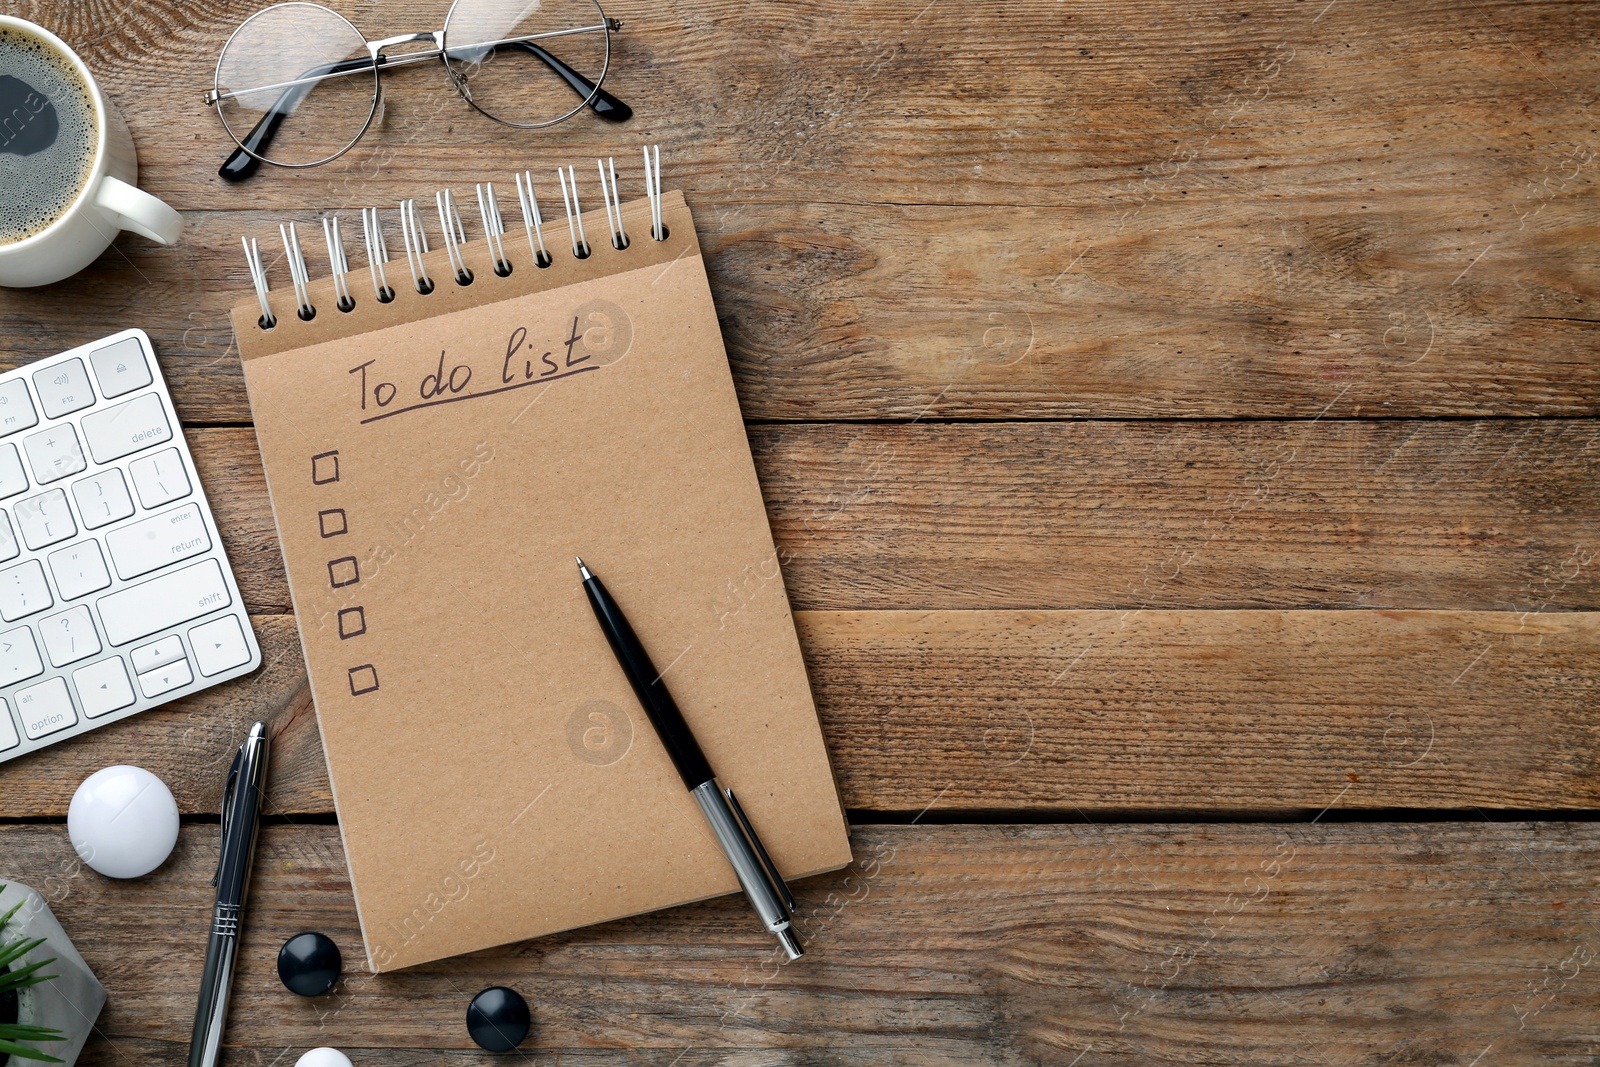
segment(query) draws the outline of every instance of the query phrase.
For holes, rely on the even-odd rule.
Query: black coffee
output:
[[[0,27],[0,246],[22,240],[47,228],[74,202],[92,170],[97,144],[96,114],[90,91],[67,60],[44,40],[13,27]]]

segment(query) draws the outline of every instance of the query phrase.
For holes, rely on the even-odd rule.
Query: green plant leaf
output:
[[[44,937],[31,940],[19,940],[0,947],[0,967],[8,966],[11,962],[44,943]]]
[[[23,981],[43,967],[55,962],[55,957],[50,959],[34,962],[19,969],[10,970],[5,977],[16,987],[20,987]],[[41,976],[39,980],[43,980],[44,976]]]
[[[21,1058],[53,1063],[64,1063],[61,1059],[49,1055],[31,1047],[7,1040],[0,1039],[0,1052],[8,1053],[12,1056]]]
[[[0,1024],[0,1038],[16,1040],[60,1040],[63,1036],[63,1032],[55,1028],[26,1024],[17,1023],[15,1024]]]
[[[16,969],[9,966],[46,942],[44,938],[23,938],[0,945],[0,993],[19,991],[58,977],[58,975],[37,973],[44,967],[56,962],[55,958],[35,962]],[[0,1055],[6,1055],[14,1059],[58,1064],[66,1062],[22,1042],[48,1042],[64,1040],[64,1035],[57,1029],[27,1024],[15,1023],[0,1025]],[[25,897],[0,916],[1,933],[26,902]],[[5,890],[6,884],[0,882],[0,893]]]

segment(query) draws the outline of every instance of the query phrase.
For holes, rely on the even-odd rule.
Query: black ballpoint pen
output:
[[[237,951],[241,913],[249,881],[266,780],[268,749],[265,724],[257,721],[238,750],[228,774],[222,808],[221,841],[218,866],[213,882],[217,889],[188,1063],[190,1067],[214,1067],[219,1057]]]
[[[687,788],[695,798],[735,872],[744,891],[765,925],[777,938],[791,960],[800,958],[804,951],[791,925],[796,903],[732,791],[720,787],[705,756],[631,626],[600,580],[577,558],[578,568],[585,592],[611,648]]]

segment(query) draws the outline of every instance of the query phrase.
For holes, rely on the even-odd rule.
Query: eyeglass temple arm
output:
[[[576,92],[587,99],[587,104],[596,116],[610,121],[621,122],[630,119],[634,113],[629,106],[602,88],[597,90],[594,83],[542,47],[530,42],[518,42],[510,47],[519,47],[533,54],[565,81]]]
[[[262,161],[250,152],[262,154],[282,124],[318,82],[286,88],[273,106],[257,123],[219,169],[218,175],[229,182],[244,181],[259,170]],[[604,89],[597,89],[592,82],[545,49],[530,42],[516,42],[511,44],[495,46],[497,51],[510,47],[521,48],[535,55],[580,95],[587,98],[587,104],[598,117],[616,122],[626,121],[634,114],[629,106]],[[372,59],[356,59],[314,68],[302,74],[302,79],[347,73],[374,65]],[[380,54],[375,65],[385,65],[390,57]]]
[[[284,122],[319,82],[311,81],[304,84],[292,85],[284,90],[267,113],[260,119],[219,169],[219,177],[232,182],[242,181],[257,172],[261,161],[250,154],[263,152]],[[370,58],[354,59],[312,68],[301,74],[302,80],[341,74],[382,65],[388,61],[388,57],[380,54],[375,62]]]

